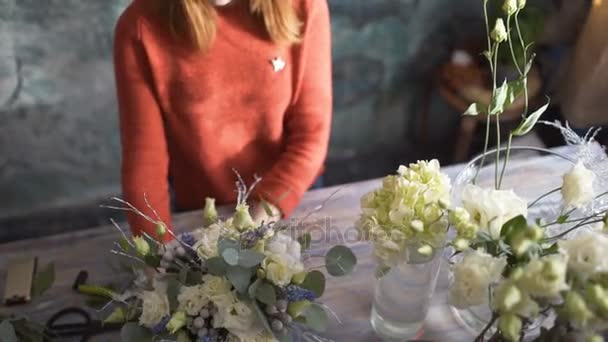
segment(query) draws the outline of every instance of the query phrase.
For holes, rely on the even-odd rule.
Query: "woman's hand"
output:
[[[263,222],[266,223],[279,221],[282,217],[281,211],[274,205],[270,203],[266,202],[257,202],[253,207],[251,211],[252,218],[257,225],[259,225]]]

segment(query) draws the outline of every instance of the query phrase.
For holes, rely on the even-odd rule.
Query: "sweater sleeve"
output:
[[[155,220],[160,219],[170,227],[170,203],[168,187],[168,152],[161,110],[151,85],[151,75],[147,59],[140,39],[137,19],[129,8],[119,20],[115,30],[114,53],[115,74],[119,107],[122,151],[122,163],[121,174],[124,199]],[[128,219],[132,232],[137,235],[144,232],[156,237],[156,226],[138,215],[129,212]],[[150,206],[146,202],[146,198]]]
[[[293,62],[298,76],[293,100],[285,119],[285,148],[278,161],[263,177],[262,181],[256,189],[256,194],[279,207],[284,215],[288,216],[298,204],[304,194],[321,172],[327,154],[330,132],[332,109],[331,50],[331,38],[329,12],[327,2],[322,0],[311,0],[309,4],[308,14],[304,24],[302,41],[295,49]]]

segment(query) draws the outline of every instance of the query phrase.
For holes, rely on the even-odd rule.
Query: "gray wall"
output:
[[[125,0],[0,0],[0,231],[3,217],[13,217],[51,207],[67,207],[95,202],[118,191],[119,143],[111,58],[112,31],[117,17],[129,1]],[[390,170],[398,163],[419,157],[425,150],[416,145],[415,130],[430,71],[456,41],[480,29],[479,0],[330,0],[334,46],[335,116],[327,181],[336,183],[379,175]],[[458,115],[438,105],[435,109],[441,116],[431,119],[439,126],[429,138],[429,146],[450,134]]]

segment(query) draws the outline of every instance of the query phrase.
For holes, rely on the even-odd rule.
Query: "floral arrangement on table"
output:
[[[446,176],[441,173],[438,162],[419,162],[399,169],[397,174],[386,177],[381,186],[361,199],[362,214],[358,227],[374,243],[374,253],[382,268],[396,265],[393,261],[410,252],[407,247],[414,245],[418,254],[431,256],[449,246],[452,277],[452,284],[449,291],[449,304],[462,311],[485,305],[489,316],[475,341],[603,341],[601,333],[608,329],[608,211],[606,199],[608,157],[603,149],[594,142],[592,130],[582,139],[566,125],[542,122],[560,129],[568,141],[578,144],[578,159],[563,177],[562,186],[549,191],[533,201],[526,201],[513,191],[501,187],[511,152],[513,138],[530,132],[547,108],[548,103],[532,113],[528,112],[527,76],[534,60],[520,30],[518,16],[527,4],[525,0],[503,0],[504,18],[498,18],[492,30],[488,22],[487,7],[492,0],[483,0],[489,49],[483,53],[489,62],[493,78],[492,102],[485,104],[472,104],[464,115],[485,115],[487,120],[486,137],[481,163],[472,183],[452,194],[455,204],[450,204],[450,186]],[[506,149],[497,148],[489,153],[491,122],[495,124],[496,147],[501,145],[500,115],[521,95],[525,103],[521,123],[509,133]],[[497,57],[501,48],[508,49],[519,74],[517,79],[499,84],[496,79]],[[532,217],[531,212],[545,199],[559,194],[562,198],[554,216],[544,213],[544,217]],[[484,188],[476,183],[478,173],[489,157],[494,157],[493,186]],[[515,56],[515,46],[524,53],[524,60]]]
[[[204,211],[205,227],[173,237],[171,242],[161,243],[163,235],[172,233],[163,222],[153,219],[122,200],[127,207],[122,209],[136,212],[158,226],[157,236],[123,237],[113,252],[134,261],[134,268],[137,278],[125,292],[109,294],[116,306],[105,322],[125,323],[121,333],[123,341],[194,341],[207,342],[224,341],[237,342],[290,341],[295,337],[301,340],[322,340],[313,332],[323,332],[328,324],[328,308],[321,301],[326,282],[324,274],[317,270],[306,270],[302,260],[303,252],[310,246],[311,238],[307,233],[294,240],[288,231],[289,225],[282,222],[255,223],[250,215],[246,201],[252,187],[248,191],[243,182],[238,182],[239,196],[235,213],[225,221],[219,218],[213,199],[207,199]],[[357,259],[347,246],[334,246],[325,256],[325,266],[331,276],[343,276],[353,270]]]

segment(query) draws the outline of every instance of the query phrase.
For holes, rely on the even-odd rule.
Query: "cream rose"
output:
[[[181,287],[180,292],[178,296],[179,310],[184,311],[191,316],[197,316],[202,309],[209,303],[209,298],[205,292],[203,285],[198,285],[190,287],[185,286]]]
[[[203,283],[201,287],[204,296],[214,303],[217,307],[224,307],[229,305],[235,302],[236,298],[232,291],[232,285],[227,279],[223,277],[219,277],[207,274],[203,277]]]
[[[608,271],[608,237],[602,233],[594,232],[585,232],[570,240],[563,240],[558,242],[560,249],[568,258],[568,269],[582,278],[586,278],[596,272],[604,272]]]
[[[567,173],[563,177],[562,194],[566,207],[578,208],[583,206],[594,199],[594,192],[593,185],[596,175],[585,167],[580,161]]]
[[[567,267],[566,258],[562,255],[551,255],[539,259],[535,259],[525,266],[522,278],[517,282],[523,290],[524,289],[534,297],[539,298],[551,298],[558,297],[561,291],[568,289],[566,282],[566,273]]]
[[[504,258],[496,258],[482,251],[473,251],[467,253],[453,268],[454,282],[451,286],[448,299],[451,305],[461,309],[486,303],[488,299],[488,291],[490,284],[497,282],[501,277],[502,272],[507,263]]]
[[[217,256],[218,252],[217,247],[220,236],[221,236],[222,228],[219,224],[213,224],[208,227],[204,229],[200,230],[201,235],[198,240],[193,247],[196,252],[201,259],[206,259],[211,258]]]
[[[517,216],[522,215],[527,216],[527,203],[519,197],[511,190],[496,190],[492,188],[483,188],[473,185],[469,185],[462,191],[462,197],[463,207],[468,211],[473,222],[478,225],[480,229],[485,230],[495,239],[500,238],[500,232],[504,223]]]
[[[142,313],[139,319],[139,323],[143,326],[151,328],[158,324],[162,319],[170,314],[170,308],[168,298],[166,295],[166,289],[161,283],[155,282],[155,291],[144,291],[138,296],[142,301]]]
[[[241,302],[236,302],[224,307],[220,307],[218,312],[214,319],[214,328],[225,328],[232,334],[238,337],[242,341],[247,341],[261,334],[264,328],[258,319],[255,312],[248,304]]]
[[[292,265],[288,264],[286,260],[278,255],[268,255],[262,263],[262,268],[265,270],[266,278],[276,285],[279,286],[284,286],[289,284],[293,275],[297,274],[303,270],[303,267],[301,263],[298,265]]]

